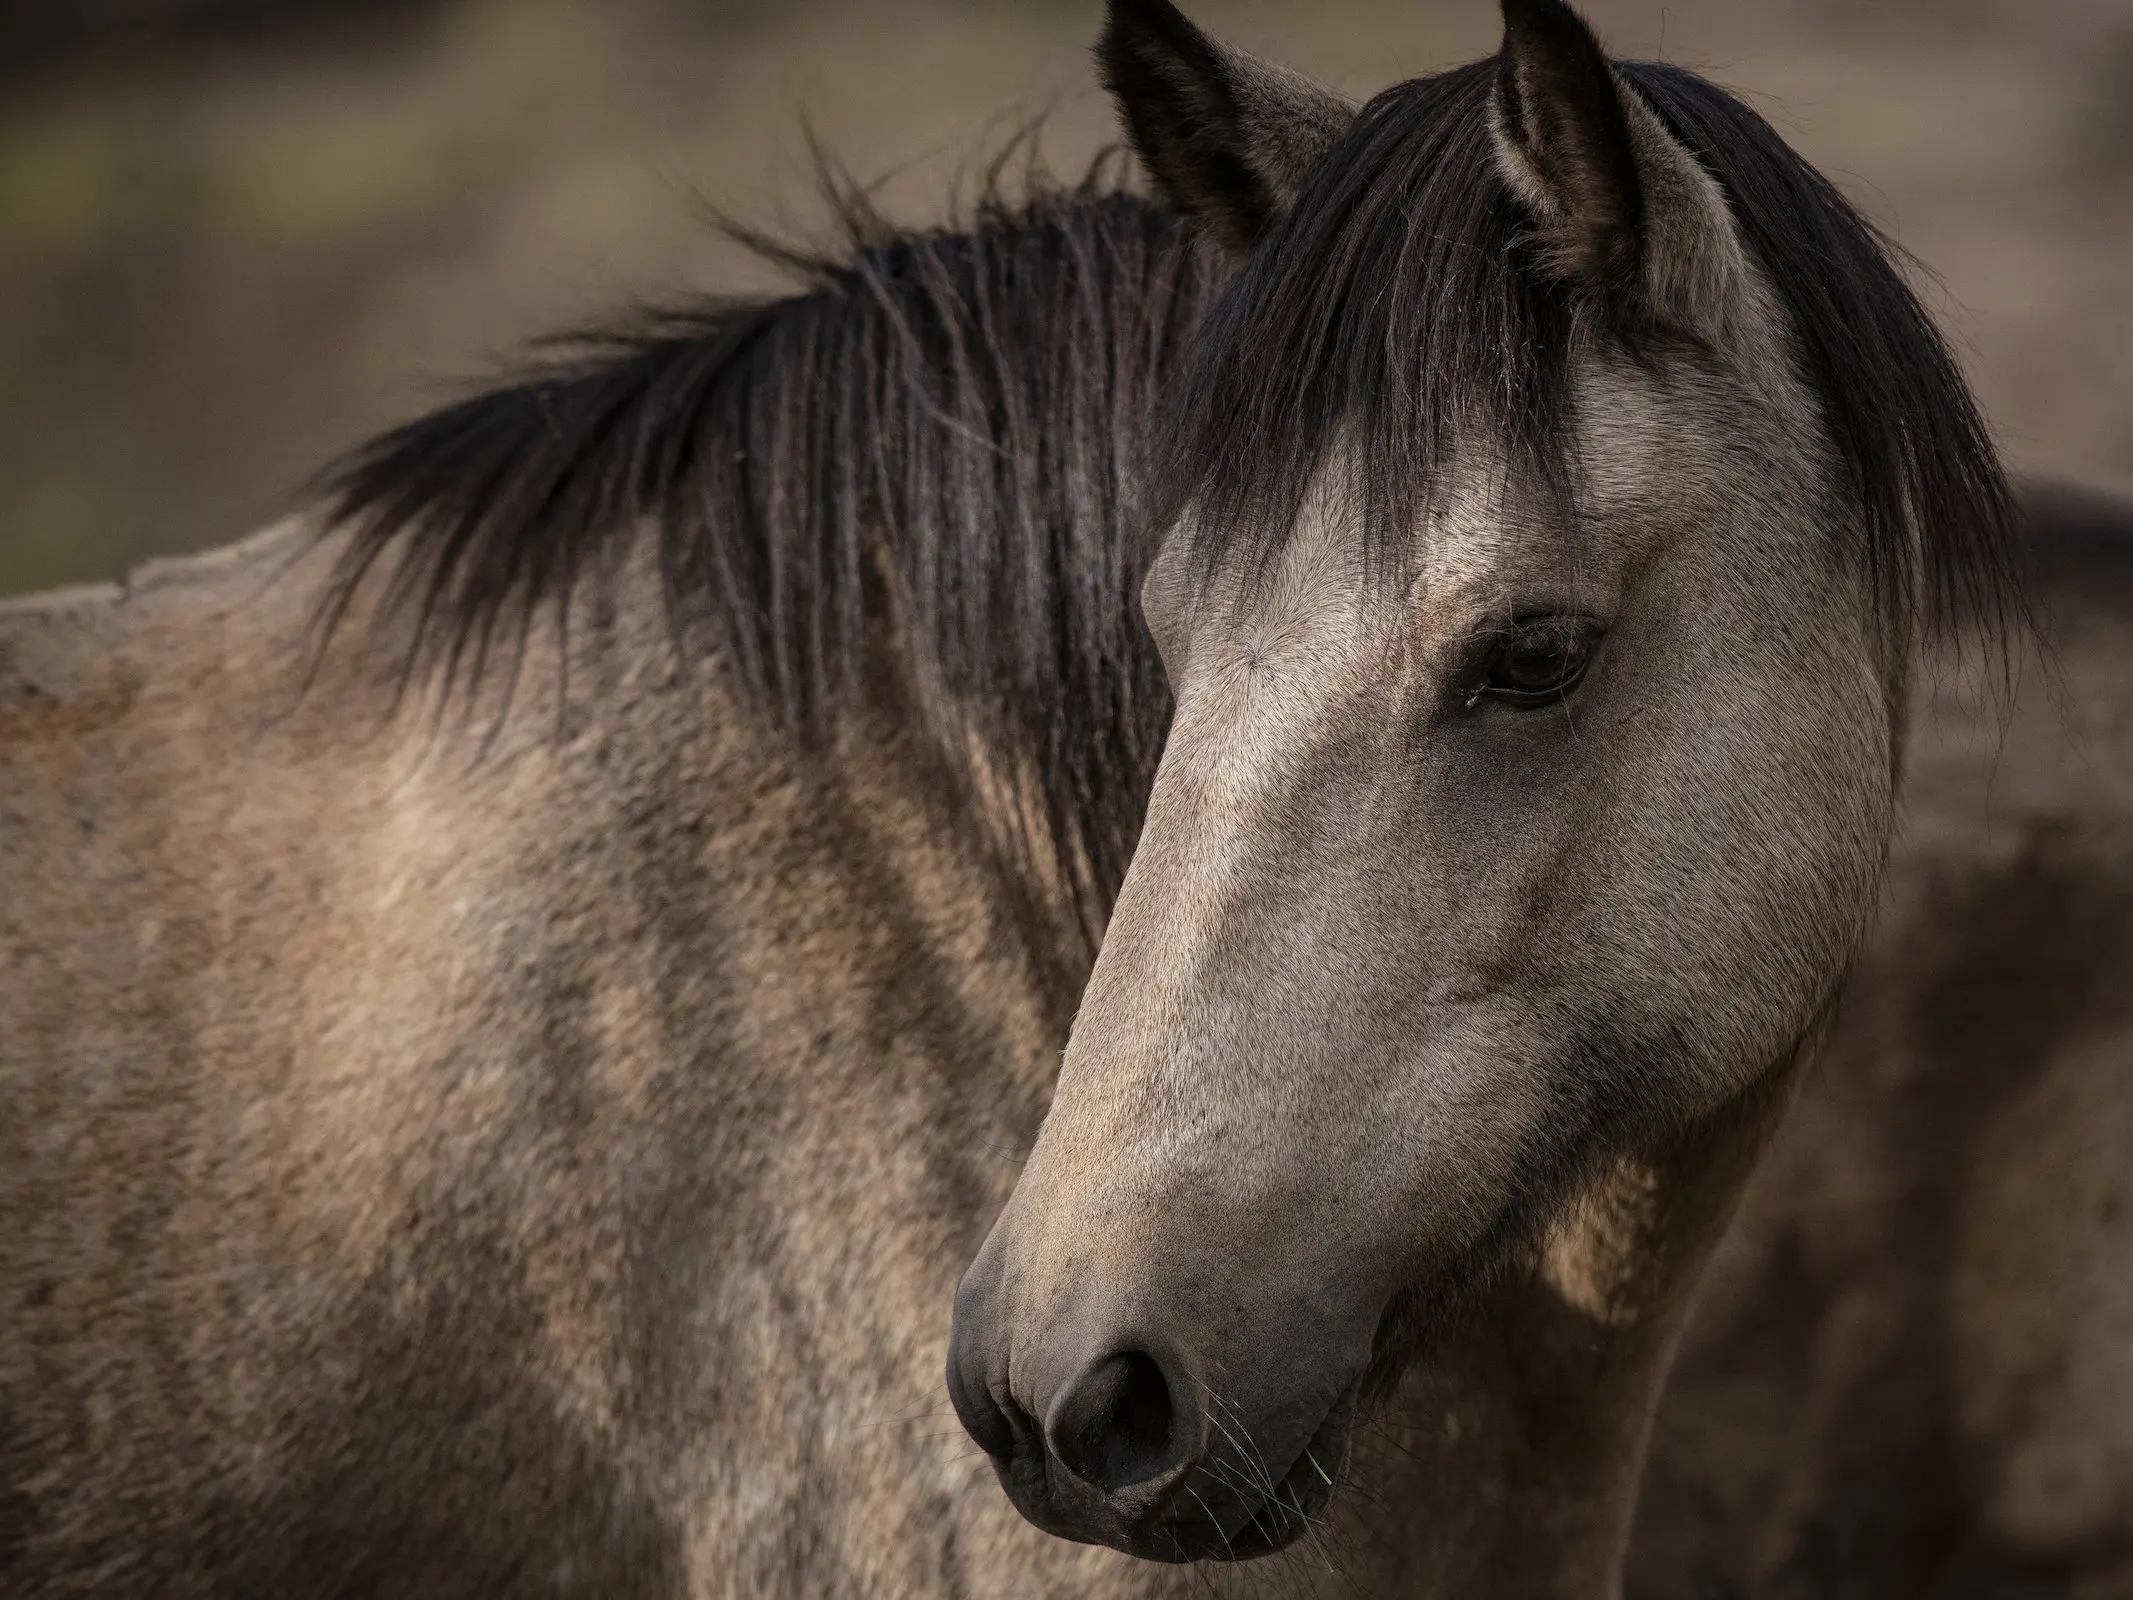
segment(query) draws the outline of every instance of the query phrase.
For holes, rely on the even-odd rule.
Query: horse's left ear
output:
[[[1102,79],[1116,100],[1131,143],[1165,196],[1235,252],[1247,252],[1277,218],[1291,208],[1310,173],[1353,119],[1353,106],[1329,88],[1211,40],[1167,0],[1109,0],[1106,25],[1095,49]]]
[[[1501,165],[1534,214],[1537,235],[1550,269],[1585,286],[1629,314],[1712,334],[1722,326],[1745,281],[1746,259],[1722,189],[1614,68],[1588,25],[1562,0],[1502,0],[1505,30],[1494,95],[1496,141]]]

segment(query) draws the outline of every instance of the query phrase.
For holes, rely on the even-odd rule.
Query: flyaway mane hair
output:
[[[1359,443],[1367,538],[1399,551],[1457,436],[1501,439],[1513,463],[1566,493],[1573,303],[1535,258],[1490,143],[1490,62],[1389,88],[1361,111],[1300,198],[1235,275],[1163,208],[1121,189],[1102,162],[1071,188],[1035,181],[1023,200],[989,199],[957,230],[896,232],[847,187],[836,205],[847,246],[824,256],[763,247],[805,282],[790,298],[701,302],[580,343],[567,357],[380,437],[332,469],[324,490],[349,539],[320,619],[329,631],[365,579],[380,572],[387,614],[412,619],[409,668],[464,682],[639,526],[652,526],[677,632],[705,631],[750,699],[809,747],[857,695],[867,618],[889,614],[944,705],[928,709],[944,733],[975,737],[1029,766],[1042,823],[1078,900],[1100,923],[1130,858],[1170,708],[1138,611],[1142,539],[1190,504],[1210,538],[1279,545],[1337,435]],[[1860,515],[1857,557],[1892,628],[2020,620],[2009,491],[1988,435],[1953,359],[1872,227],[1740,100],[1679,68],[1626,62],[1618,70],[1713,176],[1793,323],[1799,362]]]
[[[651,523],[676,632],[710,638],[748,699],[813,748],[860,691],[864,630],[890,586],[907,648],[923,654],[939,734],[975,737],[1027,764],[1038,825],[1083,912],[1100,927],[1131,853],[1170,712],[1166,687],[1138,613],[1139,558],[1121,534],[1153,433],[1158,391],[1225,268],[1162,208],[1125,190],[1108,156],[1070,187],[1032,171],[1021,199],[1001,199],[997,170],[966,226],[908,234],[887,227],[857,188],[825,178],[844,249],[813,254],[735,229],[740,240],[803,283],[782,300],[714,300],[643,316],[626,328],[571,341],[563,358],[375,439],[330,470],[323,484],[336,521],[352,529],[321,618],[329,632],[366,576],[382,567],[386,613],[414,616],[410,669],[439,673],[445,694],[518,645],[538,608],[557,602],[606,547]]]

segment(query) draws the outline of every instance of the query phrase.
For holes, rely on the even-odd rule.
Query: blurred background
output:
[[[1046,112],[1051,161],[1070,172],[1111,136],[1109,114],[1086,66],[1099,0],[0,0],[0,593],[117,574],[143,558],[232,539],[282,511],[306,476],[335,451],[472,383],[539,335],[638,300],[764,281],[707,227],[710,207],[806,235],[813,223],[806,129],[859,178],[880,180],[892,215],[924,221],[1019,121]],[[2133,0],[1587,0],[1615,49],[1693,65],[1745,93],[1939,278],[1928,296],[1955,338],[2017,466],[2133,479]],[[1187,8],[1224,36],[1323,76],[1356,95],[1493,49],[1498,25],[1491,0],[1199,0]]]

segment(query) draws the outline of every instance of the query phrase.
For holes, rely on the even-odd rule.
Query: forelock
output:
[[[1357,511],[1368,565],[1398,575],[1414,560],[1413,533],[1448,489],[1455,458],[1488,460],[1507,482],[1568,521],[1577,504],[1573,351],[1597,339],[1644,363],[1708,354],[1687,331],[1621,322],[1619,308],[1582,296],[1544,264],[1491,142],[1492,61],[1395,86],[1366,106],[1290,214],[1278,222],[1212,308],[1175,398],[1157,460],[1151,509],[1158,528],[1183,521],[1202,577],[1222,563],[1265,572],[1328,470]],[[1989,434],[1954,360],[1875,229],[1744,102],[1693,74],[1664,64],[1621,63],[1619,73],[1721,187],[1747,250],[1771,289],[1779,337],[1816,409],[1837,472],[1835,528],[1893,635],[1979,617],[1999,630],[2026,614],[2012,548],[2011,496]]]

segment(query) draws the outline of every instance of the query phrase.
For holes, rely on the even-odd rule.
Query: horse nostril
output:
[[[1046,1431],[1054,1455],[1073,1475],[1111,1495],[1156,1477],[1172,1464],[1176,1417],[1170,1387],[1156,1361],[1140,1351],[1125,1351],[1103,1358],[1086,1369],[1055,1405]]]

